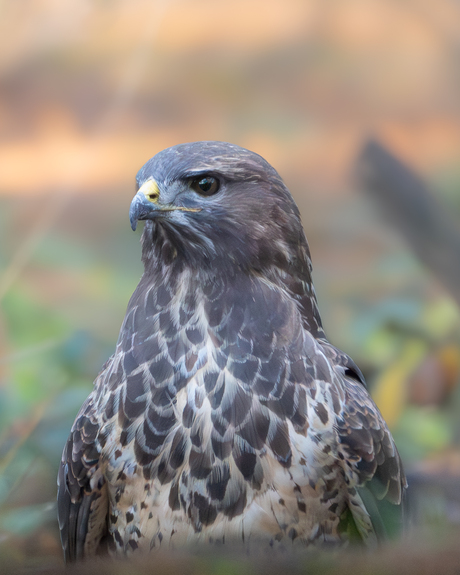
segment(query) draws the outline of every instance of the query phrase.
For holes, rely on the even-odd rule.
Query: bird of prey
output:
[[[228,542],[270,546],[340,544],[358,540],[372,547],[400,525],[406,481],[398,452],[386,424],[368,392],[362,374],[350,357],[330,344],[325,337],[312,282],[310,253],[296,204],[276,170],[256,153],[224,142],[196,142],[169,147],[149,160],[137,174],[138,189],[129,212],[133,230],[139,220],[146,220],[141,240],[144,273],[130,300],[115,351],[98,376],[94,388],[80,410],[64,450],[58,478],[58,513],[65,558],[70,561],[88,557],[105,550],[112,555],[127,555],[190,544]]]

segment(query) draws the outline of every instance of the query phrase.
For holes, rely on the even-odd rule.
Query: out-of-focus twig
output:
[[[355,174],[359,185],[378,205],[382,213],[393,227],[404,237],[413,251],[425,266],[429,268],[460,305],[460,227],[456,222],[430,192],[422,180],[409,168],[376,141],[370,140],[365,145],[356,163]]]
[[[19,449],[31,436],[42,419],[46,409],[51,403],[53,397],[49,397],[35,406],[29,415],[29,419],[21,426],[20,433],[12,447],[7,452],[0,460],[0,477],[4,472],[4,471],[14,459]],[[0,446],[9,432],[7,428],[0,438]]]
[[[156,0],[152,5],[151,11],[146,19],[145,29],[139,31],[137,43],[128,59],[125,72],[104,113],[93,128],[92,136],[86,146],[74,160],[74,170],[68,175],[67,182],[63,182],[62,188],[53,193],[36,217],[35,222],[31,229],[26,230],[23,240],[15,252],[9,264],[0,276],[0,301],[4,297],[29,262],[38,245],[46,235],[56,219],[63,211],[77,190],[83,174],[96,162],[98,157],[97,150],[100,137],[110,129],[114,127],[115,123],[132,99],[149,68],[149,62],[153,54],[151,47],[152,40],[160,27],[164,14],[171,6],[171,0]]]

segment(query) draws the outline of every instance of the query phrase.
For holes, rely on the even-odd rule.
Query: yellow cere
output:
[[[143,184],[139,190],[141,192],[145,195],[146,199],[153,203],[157,203],[158,199],[159,199],[160,193],[158,185],[156,181],[152,179],[150,179]]]

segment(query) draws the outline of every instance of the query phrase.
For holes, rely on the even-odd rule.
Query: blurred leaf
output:
[[[421,318],[422,324],[433,339],[440,339],[447,336],[454,331],[459,331],[460,321],[460,313],[458,307],[452,299],[445,297],[435,301],[424,309]]]
[[[8,333],[9,340],[16,348],[20,349],[26,346],[43,344],[43,342],[50,339],[61,338],[69,332],[69,325],[54,311],[46,307],[34,300],[30,290],[25,291],[22,287],[11,291],[5,296],[2,307]]]
[[[393,431],[400,453],[407,464],[414,461],[420,460],[435,451],[443,449],[449,445],[453,438],[453,430],[451,420],[440,411],[432,408],[410,407],[410,406],[405,409]]]
[[[389,426],[393,427],[399,419],[404,409],[407,392],[406,384],[409,376],[414,370],[426,353],[427,349],[427,343],[419,340],[409,340],[403,345],[398,359],[388,365],[388,367],[381,372],[376,381],[373,390],[373,397],[383,416]]]

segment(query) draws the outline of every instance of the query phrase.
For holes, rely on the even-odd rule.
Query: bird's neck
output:
[[[289,269],[283,269],[273,266],[262,281],[269,281],[274,288],[280,290],[295,301],[300,313],[304,327],[316,338],[324,338],[325,336],[314,287],[311,277],[311,273],[309,268],[303,270],[303,273],[299,274],[299,270],[292,271]]]
[[[324,338],[324,333],[311,276],[311,263],[306,240],[298,243],[294,261],[289,261],[284,254],[273,260],[266,258],[263,267],[245,265],[225,257],[203,258],[199,262],[182,254],[160,227],[154,230],[153,226],[144,230],[143,252],[142,257],[145,269],[141,283],[146,283],[155,289],[162,287],[185,298],[192,297],[196,301],[210,293],[227,294],[226,298],[235,298],[235,301],[245,296],[250,288],[260,283],[266,285],[281,298],[289,298],[296,302],[304,327],[315,337]],[[257,258],[259,263],[264,258]]]
[[[204,301],[215,301],[222,304],[230,311],[234,306],[241,307],[243,301],[250,307],[252,298],[251,293],[263,292],[271,294],[270,298],[271,304],[267,304],[267,309],[260,308],[256,313],[272,315],[276,309],[268,309],[272,305],[276,307],[276,301],[284,302],[292,299],[299,311],[299,320],[305,329],[315,337],[320,338],[324,337],[322,325],[313,284],[307,278],[300,278],[274,267],[267,273],[262,274],[257,271],[250,272],[241,270],[217,268],[218,269],[204,268],[195,269],[184,266],[179,268],[158,263],[157,267],[147,267],[141,282],[142,286],[141,292],[147,288],[155,291],[166,290],[176,301],[181,302],[187,301],[193,307],[199,306]]]

